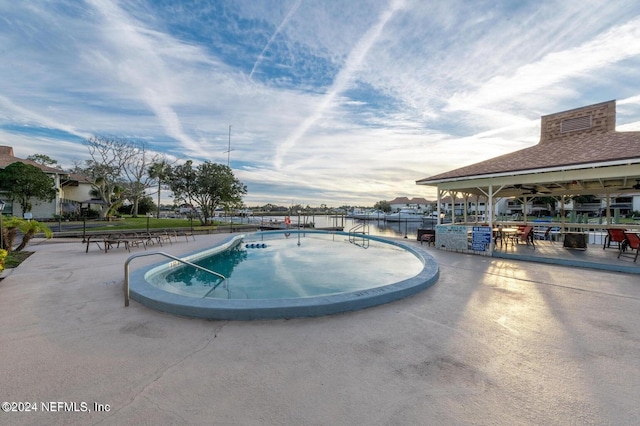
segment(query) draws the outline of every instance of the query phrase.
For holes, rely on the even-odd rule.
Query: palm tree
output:
[[[171,166],[166,160],[162,160],[162,161],[154,163],[148,168],[148,173],[151,178],[156,179],[158,183],[157,202],[157,218],[161,217],[160,216],[160,212],[161,190],[162,184],[164,183],[171,172]]]
[[[46,238],[51,238],[53,234],[52,230],[47,226],[35,220],[27,220],[16,217],[11,217],[4,222],[2,231],[3,235],[3,248],[10,252],[15,251],[17,252],[23,250],[34,236],[39,233],[43,233]],[[14,250],[13,247],[18,229],[24,234],[21,242]]]

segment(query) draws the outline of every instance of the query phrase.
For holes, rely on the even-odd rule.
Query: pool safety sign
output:
[[[491,228],[487,226],[482,226],[478,227],[473,227],[472,232],[472,250],[477,251],[486,251],[488,245],[491,244],[491,239],[492,235]]]
[[[468,245],[467,226],[455,225],[438,225],[436,228],[436,245],[443,248],[455,250],[468,250]]]

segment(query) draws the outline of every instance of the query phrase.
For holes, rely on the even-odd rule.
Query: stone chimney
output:
[[[0,146],[0,156],[7,156],[14,157],[13,147],[7,146]]]
[[[550,143],[555,140],[562,140],[566,138],[579,139],[593,135],[609,133],[615,131],[616,118],[616,105],[615,100],[605,102],[562,112],[552,114],[541,117],[541,135],[540,144]]]

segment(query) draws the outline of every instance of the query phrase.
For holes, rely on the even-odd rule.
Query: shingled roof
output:
[[[640,164],[640,132],[615,132],[615,100],[544,116],[541,121],[541,139],[537,145],[467,166],[419,180],[418,184],[470,177],[479,177],[510,173],[580,166],[588,167],[592,165],[613,162],[622,164],[626,162]]]
[[[4,169],[11,164],[19,162],[37,167],[46,173],[61,174],[68,174],[60,169],[49,167],[27,159],[22,159],[14,156],[13,147],[7,146],[0,146],[0,169]]]

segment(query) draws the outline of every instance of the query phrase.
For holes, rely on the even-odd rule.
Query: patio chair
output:
[[[616,243],[619,250],[624,250],[623,244],[622,244],[625,240],[625,231],[621,229],[611,228],[607,230],[607,234],[605,237],[603,249],[610,247],[611,243]]]
[[[624,232],[625,240],[624,244],[626,247],[631,249],[631,254],[632,256],[635,250],[634,262],[636,262],[640,253],[640,237],[638,234],[630,232]],[[619,251],[618,258],[623,254],[622,247]]]
[[[497,230],[492,231],[493,235],[494,248],[495,247],[497,247],[498,242],[500,243],[500,247],[502,247],[503,241],[503,233],[500,225],[497,229]]]
[[[421,235],[420,242],[421,245],[425,242],[429,245],[433,244],[435,247],[435,232],[425,232]]]
[[[537,239],[542,240],[549,241],[553,244],[553,239],[551,233],[551,232],[553,228],[551,225],[544,230],[540,229],[541,230],[534,230],[534,235]]]
[[[514,244],[518,244],[520,241],[524,241],[528,246],[530,242],[535,250],[535,245],[533,235],[533,227],[529,225],[523,227],[522,231],[515,234],[512,238]]]

